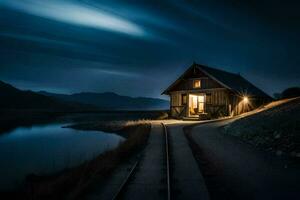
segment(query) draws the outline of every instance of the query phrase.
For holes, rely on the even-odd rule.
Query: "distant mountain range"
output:
[[[63,102],[51,97],[40,94],[35,92],[29,91],[24,91],[16,88],[9,84],[0,81],[0,109],[17,109],[40,110],[45,110],[66,111],[87,110],[91,110],[97,108],[94,106],[81,104],[74,102]]]
[[[74,102],[78,103],[91,105],[95,106],[99,109],[104,110],[159,110],[168,109],[169,103],[168,101],[156,98],[136,97],[132,97],[119,95],[115,93],[110,92],[100,93],[95,93],[87,92],[77,93],[69,95],[61,94],[50,93],[42,91],[38,93],[47,96],[52,97],[63,102]]]
[[[113,93],[108,92],[106,93],[90,93],[86,92],[73,94],[69,95],[51,93],[43,91],[39,92],[25,91],[18,89],[7,83],[0,81],[0,109],[25,109],[48,110],[70,111],[85,110],[156,110],[167,109],[169,105],[168,101],[160,99],[139,97],[135,98],[127,96],[123,96]]]

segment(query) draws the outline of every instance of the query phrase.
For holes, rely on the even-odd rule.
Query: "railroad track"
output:
[[[138,159],[134,164],[130,170],[129,174],[127,176],[121,185],[117,192],[112,199],[112,200],[116,200],[121,198],[122,194],[124,194],[126,187],[129,182],[131,178],[135,172],[140,161],[140,158],[138,158]]]
[[[166,159],[166,169],[167,173],[166,171],[167,185],[167,199],[170,200],[171,200],[171,190],[170,173],[170,157],[169,148],[170,150],[169,142],[169,138],[167,129],[164,123],[161,123],[163,127],[164,131],[165,139],[165,143]]]
[[[170,158],[169,147],[170,149],[169,142],[169,138],[167,129],[164,123],[161,123],[162,127],[163,127],[164,141],[165,146],[164,147],[166,163],[166,177],[167,191],[167,195],[166,195],[168,200],[171,200],[171,191],[170,172]],[[123,196],[130,181],[134,175],[137,169],[141,159],[141,154],[138,159],[133,165],[130,170],[129,174],[128,174],[123,182],[117,192],[113,197],[112,200],[117,200],[122,199],[122,195]]]

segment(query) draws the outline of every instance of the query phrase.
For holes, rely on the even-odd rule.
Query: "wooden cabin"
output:
[[[170,113],[173,118],[190,118],[209,119],[227,116],[237,115],[251,110],[263,104],[272,100],[272,98],[240,75],[194,63],[191,67],[190,67],[174,82],[162,93],[170,96]]]

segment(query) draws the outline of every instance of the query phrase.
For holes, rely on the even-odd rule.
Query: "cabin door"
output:
[[[205,95],[201,94],[202,95],[189,95],[189,112],[190,116],[197,116],[202,113],[204,113],[205,109]]]

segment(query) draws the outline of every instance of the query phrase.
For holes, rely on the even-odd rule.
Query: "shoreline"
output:
[[[118,147],[112,150],[103,153],[97,156],[93,159],[82,164],[76,167],[62,170],[54,174],[45,176],[28,175],[22,187],[10,192],[1,192],[2,199],[64,199],[66,198],[75,199],[87,191],[92,184],[96,182],[103,181],[109,177],[118,166],[138,153],[146,144],[150,132],[151,126],[148,122],[139,121],[135,123],[126,123],[124,120],[122,123],[118,122],[111,122],[105,125],[106,122],[100,122],[80,123],[69,126],[66,127],[83,130],[96,130],[116,133],[127,139],[124,142],[120,143]]]
[[[162,119],[167,118],[168,115],[166,111],[160,110],[154,110],[138,111],[140,110],[127,111],[123,110],[119,111],[81,111],[66,111],[44,110],[32,110],[28,109],[18,110],[5,110],[1,109],[0,112],[0,123],[1,125],[0,130],[0,134],[8,133],[16,128],[21,127],[29,127],[40,124],[45,124],[53,122],[63,122],[79,124],[93,122],[97,122],[100,120],[104,121],[108,123],[116,120],[120,121],[146,119],[152,120],[155,119]],[[109,132],[112,127],[108,127],[107,132]],[[105,129],[102,130],[105,131]]]

